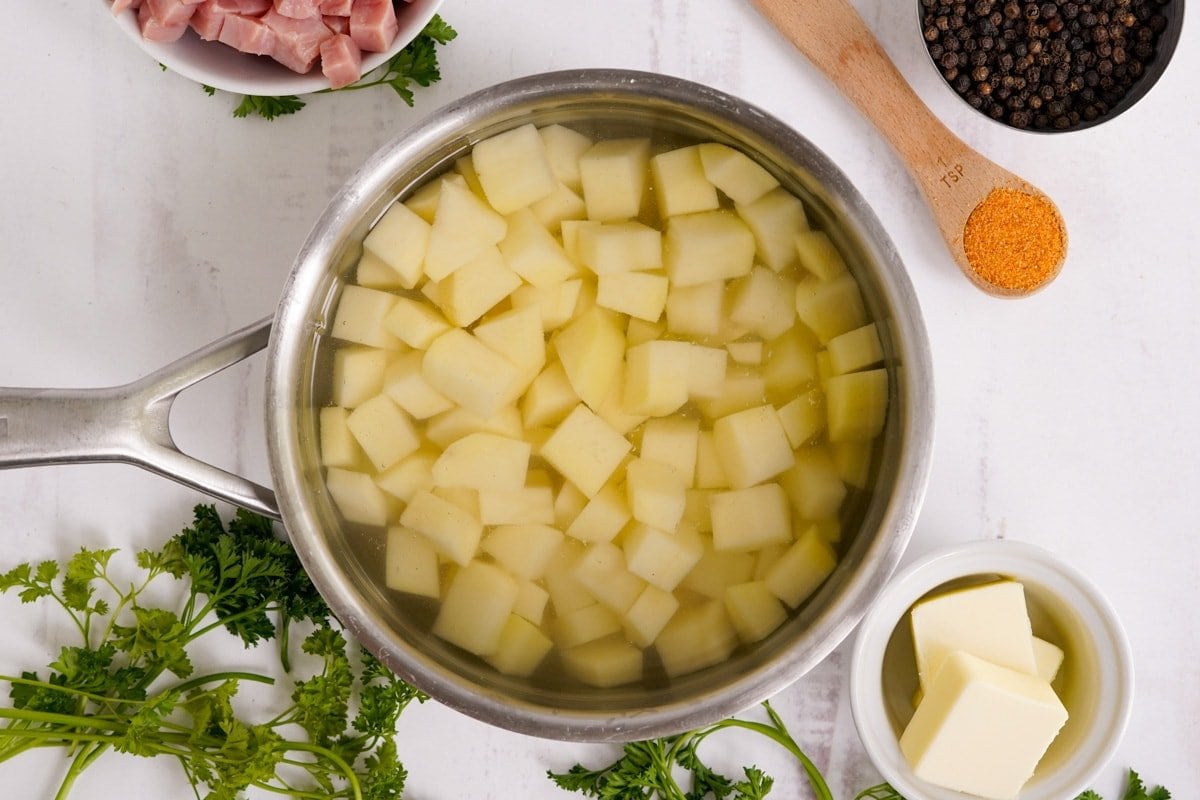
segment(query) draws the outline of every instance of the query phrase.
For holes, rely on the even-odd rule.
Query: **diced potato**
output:
[[[498,647],[495,653],[487,657],[487,661],[501,673],[521,677],[527,676],[533,673],[553,647],[553,642],[542,633],[535,624],[514,613],[508,619],[501,632]]]
[[[672,217],[667,221],[664,242],[664,266],[674,286],[693,286],[717,280],[740,277],[750,273],[753,265],[755,242],[751,231],[733,212],[718,210]]]
[[[491,556],[509,572],[515,576],[531,580],[541,578],[563,540],[562,532],[547,525],[528,524],[524,525],[498,525],[483,539],[482,550]]]
[[[339,512],[348,522],[376,526],[387,525],[392,507],[387,498],[367,474],[331,467],[326,470],[325,485]]]
[[[588,269],[598,275],[607,275],[632,271],[661,269],[663,263],[662,234],[657,230],[637,222],[614,222],[579,228],[576,247],[579,259]]]
[[[666,324],[662,320],[650,322],[632,316],[627,323],[626,334],[627,348],[645,342],[660,338],[666,330]]]
[[[506,234],[507,224],[503,216],[466,188],[447,181],[443,182],[435,217],[431,230],[423,268],[426,276],[432,281],[440,281],[489,247],[498,244]]]
[[[378,472],[386,470],[406,456],[416,451],[420,445],[420,439],[408,415],[402,410],[386,395],[380,395],[361,404],[347,416],[346,424]]]
[[[823,446],[797,450],[795,455],[796,465],[782,476],[780,481],[797,513],[802,519],[811,520],[836,519],[842,502],[846,494],[846,489],[827,450]]]
[[[710,398],[701,398],[699,405],[705,416],[713,420],[761,405],[766,397],[766,386],[764,378],[758,371],[748,367],[736,366],[727,368],[723,389],[717,396]]]
[[[812,522],[811,526],[817,530],[818,534],[822,540],[832,545],[841,541],[842,533],[840,522],[835,519],[830,520],[820,520]],[[804,529],[803,524],[799,522],[794,522],[796,531]]]
[[[541,323],[540,313],[535,309],[527,307],[514,309],[490,317],[476,326],[474,332],[475,337],[490,349],[502,355],[524,371],[538,373],[545,364],[545,338]]]
[[[548,485],[543,487],[526,487],[515,490],[480,490],[479,497],[481,522],[486,525],[510,525],[553,524],[555,520],[553,502],[554,498],[553,491]]]
[[[566,539],[558,549],[544,575],[544,582],[557,616],[561,617],[573,611],[596,604],[596,599],[574,578],[572,570],[584,553],[584,545],[572,539]]]
[[[565,650],[562,654],[563,666],[569,674],[584,683],[601,688],[609,688],[633,682],[642,677],[643,655],[641,650],[616,635]]]
[[[647,138],[606,140],[595,144],[579,159],[580,176],[589,220],[616,221],[635,218],[639,215],[645,192],[651,142]]]
[[[766,170],[743,153],[723,144],[705,143],[698,147],[701,161],[707,179],[735,202],[745,204],[753,202],[779,185],[777,180]]]
[[[523,209],[509,216],[507,234],[498,246],[509,269],[532,285],[543,288],[551,288],[576,275],[578,270],[553,235],[540,223],[532,211]]]
[[[580,279],[570,279],[552,287],[540,288],[529,285],[518,288],[511,296],[511,301],[514,308],[534,307],[538,310],[542,320],[543,329],[549,331],[560,327],[572,319],[580,302],[583,284]]]
[[[631,411],[625,404],[625,369],[618,371],[607,397],[596,410],[597,414],[617,432],[623,435],[629,434],[648,419],[648,415]]]
[[[690,286],[671,285],[666,306],[667,328],[671,333],[683,335],[704,337],[717,335],[721,329],[724,316],[725,283],[722,279]]]
[[[654,644],[668,676],[674,678],[714,665],[726,660],[737,646],[738,638],[721,602],[708,601],[699,605],[681,608],[661,631]]]
[[[814,278],[807,279],[798,283],[796,291],[796,309],[800,319],[824,344],[839,335],[863,326],[866,321],[866,313],[859,288],[851,276],[846,275],[824,282]]]
[[[401,524],[425,537],[436,551],[458,564],[464,566],[470,563],[476,552],[482,535],[482,527],[477,519],[463,508],[427,490],[422,490],[415,493],[399,519]]]
[[[792,450],[777,412],[769,404],[728,415],[717,420],[713,426],[714,442],[731,486],[736,489],[749,487],[771,478],[792,466],[794,462]]]
[[[582,191],[579,162],[582,157],[593,145],[593,141],[588,137],[569,128],[559,125],[551,125],[538,129],[553,172],[557,179],[576,192]]]
[[[354,277],[354,282],[363,287],[390,291],[403,288],[401,276],[379,257],[368,251],[364,251],[355,268]]]
[[[831,453],[838,475],[845,483],[860,489],[866,489],[869,481],[872,453],[872,442],[839,442],[831,445]]]
[[[746,643],[754,643],[763,639],[781,625],[787,618],[786,609],[761,580],[727,587],[724,598],[724,605],[730,620],[740,639]]]
[[[461,174],[454,173],[445,176],[439,180],[434,180],[416,190],[403,204],[427,223],[432,223],[435,217],[442,187],[445,182],[455,183],[464,188],[469,188]]]
[[[437,391],[425,380],[422,370],[423,355],[419,352],[411,352],[401,356],[390,364],[384,374],[384,393],[401,408],[415,419],[423,420],[449,410],[455,406],[451,401]]]
[[[754,568],[756,558],[750,553],[734,551],[715,551],[707,541],[702,558],[679,585],[684,588],[716,600],[722,600],[726,586],[750,581]]]
[[[475,520],[479,520],[479,511],[478,490],[464,487],[435,487],[431,490],[433,494],[455,505],[466,512]]]
[[[406,503],[410,502],[413,496],[419,491],[433,489],[432,467],[439,453],[428,449],[422,449],[402,460],[391,468],[375,477],[375,482],[380,489]]]
[[[885,422],[888,399],[888,376],[885,369],[841,375],[830,378],[825,387],[828,416],[828,434],[830,442],[855,442],[868,441],[881,434]]]
[[[639,454],[641,458],[666,464],[676,471],[687,487],[695,485],[695,478],[699,437],[699,421],[695,419],[673,417],[648,420],[643,430]]]
[[[435,486],[469,488],[481,490],[509,491],[514,492],[521,489],[525,483],[532,446],[527,442],[487,433],[472,433],[450,444],[434,464],[432,473]]]
[[[579,242],[584,231],[600,227],[603,223],[593,220],[564,220],[561,226],[561,237],[564,250],[570,259],[579,266],[584,266],[579,250]]]
[[[428,420],[425,431],[426,438],[440,448],[444,449],[456,441],[472,433],[490,433],[515,439],[523,437],[524,433],[521,423],[521,416],[515,406],[505,406],[490,417],[483,417],[464,408],[454,408]]]
[[[642,523],[668,531],[675,529],[683,515],[687,485],[680,473],[669,465],[639,457],[630,462],[626,470],[626,492],[633,517]]]
[[[478,255],[459,268],[439,283],[440,304],[450,321],[461,327],[469,326],[506,298],[522,284],[522,279],[505,265],[505,260],[496,247],[489,246]]]
[[[549,601],[549,593],[534,581],[523,581],[518,583],[518,594],[514,604],[513,613],[527,620],[535,625],[541,625],[545,614],[545,609]]]
[[[796,397],[777,410],[790,444],[794,449],[804,445],[824,430],[825,420],[824,396],[820,390],[814,388]]]
[[[696,470],[694,483],[697,488],[725,488],[729,485],[727,477],[716,449],[713,435],[711,431],[703,431],[698,433]]]
[[[794,239],[801,266],[810,273],[823,280],[831,280],[847,272],[847,267],[842,257],[825,232],[812,230],[799,232]]]
[[[488,348],[466,331],[455,329],[445,333],[429,345],[422,363],[423,375],[432,387],[448,398],[474,413],[486,418],[492,416],[502,407],[514,401],[526,388],[521,383],[522,372],[504,357]]]
[[[756,339],[748,341],[731,342],[727,344],[726,348],[734,362],[742,365],[757,366],[762,364],[764,356],[764,343],[760,340]]]
[[[653,644],[658,635],[679,607],[679,602],[671,592],[650,585],[646,588],[623,617],[623,628],[628,639],[639,647],[646,648]]]
[[[472,156],[468,154],[461,157],[455,161],[455,172],[462,176],[471,191],[486,202],[487,198],[474,166]]]
[[[629,572],[664,591],[673,591],[701,559],[704,553],[703,543],[699,535],[688,529],[682,528],[674,533],[644,524],[638,524],[633,526],[625,536],[623,545]]]
[[[410,346],[422,350],[426,349],[437,338],[451,329],[451,325],[442,314],[425,304],[409,298],[397,298],[392,310],[385,319],[384,323],[390,333]]]
[[[672,413],[684,405],[688,399],[689,362],[691,345],[685,342],[658,340],[631,347],[626,353],[626,363],[624,393],[624,405],[628,411],[655,416],[664,416]]]
[[[385,582],[389,589],[436,599],[440,598],[439,568],[436,553],[424,538],[414,532],[402,527],[393,527],[388,530],[386,549]]]
[[[554,623],[554,638],[560,647],[569,648],[605,637],[618,632],[621,628],[620,617],[601,603],[593,603],[566,613],[559,614]]]
[[[561,363],[556,361],[544,369],[532,383],[521,401],[522,418],[525,426],[531,428],[557,424],[581,401],[573,388]]]
[[[830,546],[821,538],[815,526],[808,529],[798,537],[796,542],[773,564],[764,579],[767,588],[791,608],[795,608],[816,591],[817,589],[833,571],[836,565],[836,556]]]
[[[769,483],[738,490],[714,493],[710,500],[713,531],[713,548],[718,551],[736,550],[748,551],[775,544],[788,542],[792,537],[791,518],[788,503],[788,497],[778,483]]]
[[[554,192],[548,196],[532,204],[529,209],[540,224],[551,233],[560,233],[564,221],[578,221],[586,219],[586,206],[581,196],[563,183],[559,183]]]
[[[790,547],[790,542],[785,544],[770,545],[759,550],[756,555],[753,576],[753,581],[761,581],[769,571],[774,564]]]
[[[735,205],[737,212],[753,232],[759,259],[770,268],[778,272],[794,265],[798,258],[796,247],[796,234],[808,229],[807,218],[801,201],[781,187],[773,190],[751,203]]]
[[[597,281],[597,304],[602,307],[626,314],[636,318],[650,322],[655,322],[662,316],[668,296],[668,280],[666,276],[636,272],[626,272],[600,275]]]
[[[651,159],[650,164],[654,190],[660,214],[663,219],[676,215],[718,209],[719,205],[716,188],[706,176],[701,162],[699,148],[694,145],[659,154]]]
[[[681,529],[686,524],[692,526],[697,532],[706,533],[712,533],[712,521],[710,505],[711,496],[717,491],[713,489],[689,489],[685,494],[685,500],[684,521],[680,525]]]
[[[554,500],[555,526],[562,530],[567,530],[576,520],[589,502],[588,498],[569,481],[563,481]]]
[[[493,136],[476,144],[471,155],[474,167],[488,202],[500,214],[511,214],[551,194],[560,181],[555,176],[542,139],[534,125],[528,124]]]
[[[689,398],[712,399],[720,396],[725,385],[728,363],[726,351],[720,348],[705,347],[700,345],[691,345],[688,354],[688,368],[687,387]]]
[[[818,377],[816,360],[818,345],[809,333],[798,325],[779,338],[770,343],[769,352],[762,372],[768,392],[774,397],[791,399],[799,391]]]
[[[611,484],[605,486],[590,499],[571,521],[566,529],[567,535],[584,542],[610,542],[632,517],[629,506],[620,492]]]
[[[580,404],[571,412],[541,449],[541,456],[588,497],[594,497],[613,474],[631,448],[629,442],[584,405]]]
[[[500,568],[480,561],[472,561],[458,570],[447,591],[433,627],[433,633],[451,643],[482,657],[492,656],[499,651],[502,634],[512,612],[518,589],[517,582]]]
[[[324,466],[352,468],[360,464],[363,454],[347,425],[348,412],[345,408],[335,406],[321,408],[319,414],[319,427],[321,462]]]
[[[883,359],[884,355],[875,324],[872,323],[835,337],[829,341],[827,346],[834,373],[841,374],[858,371],[879,364]]]
[[[740,325],[766,339],[775,339],[793,327],[795,319],[794,284],[791,280],[781,276],[764,267],[755,267],[747,277],[738,280],[731,286],[732,294],[729,317],[733,323]]]
[[[400,344],[383,323],[397,302],[397,296],[390,293],[351,284],[343,287],[330,333],[335,339],[388,349],[397,349]]]
[[[353,408],[379,394],[383,390],[384,373],[391,355],[389,351],[371,347],[340,347],[334,351],[333,380],[332,392],[334,404],[346,408]]]
[[[620,369],[625,347],[623,328],[618,316],[604,309],[593,308],[569,324],[554,337],[553,344],[573,389],[584,402],[594,409],[606,398],[616,374]]]
[[[623,614],[631,607],[646,585],[644,581],[628,571],[623,551],[612,543],[594,542],[587,549],[572,570],[575,579],[600,602],[618,614]]]
[[[406,289],[414,289],[422,275],[422,264],[426,253],[431,229],[429,223],[401,203],[392,205],[374,226],[363,242],[365,253],[373,255],[381,260],[399,276],[399,285]],[[360,266],[359,282],[362,283]]]

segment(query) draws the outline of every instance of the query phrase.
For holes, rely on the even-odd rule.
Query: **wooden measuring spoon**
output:
[[[951,254],[963,273],[985,292],[1000,297],[1022,297],[1043,287],[1057,276],[1065,259],[1067,239],[1060,212],[1043,192],[976,152],[940,122],[914,92],[848,0],[752,0],[764,16],[798,49],[868,118],[899,154],[922,191]],[[990,279],[972,264],[963,241],[968,217],[990,197],[996,200],[1009,193],[992,194],[997,190],[1014,190],[1033,202],[1042,213],[1035,215],[992,214],[993,223],[1005,219],[1027,230],[1007,232],[1005,243],[1015,243],[1029,250],[1031,233],[1051,238],[1061,236],[1061,257],[1039,270],[1022,270],[1025,279]],[[990,203],[980,211],[984,215],[994,204]],[[981,261],[974,246],[971,252]]]

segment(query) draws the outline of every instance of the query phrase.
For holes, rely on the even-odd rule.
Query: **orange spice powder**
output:
[[[1037,288],[1054,275],[1065,256],[1066,238],[1062,219],[1054,205],[1044,197],[1010,189],[995,189],[971,213],[964,228],[964,245],[968,262],[982,280],[999,288],[1016,292],[1026,292]]]

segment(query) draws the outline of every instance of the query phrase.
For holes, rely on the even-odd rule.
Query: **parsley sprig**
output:
[[[165,756],[177,759],[200,799],[233,800],[250,786],[309,800],[393,800],[401,795],[406,776],[393,740],[398,717],[411,702],[426,697],[396,677],[365,651],[354,655],[290,547],[275,537],[270,520],[240,511],[226,528],[212,506],[197,506],[192,524],[158,550],[137,553],[138,578],[128,584],[116,575],[115,550],[81,550],[65,562],[23,563],[0,576],[0,592],[15,591],[24,603],[51,601],[65,613],[78,633],[79,643],[62,647],[43,678],[34,670],[0,678],[10,685],[11,708],[0,708],[0,763],[37,747],[62,747],[71,759],[55,800],[64,799],[85,769],[109,750],[142,757]],[[188,650],[222,627],[249,646],[277,638],[283,663],[287,667],[287,632],[299,621],[315,625],[300,648],[319,668],[295,683],[288,707],[269,720],[251,723],[238,711],[238,689],[245,683],[275,684],[273,675],[226,671],[198,675]],[[153,607],[146,602],[148,588],[166,575],[184,582],[187,596],[178,608]]]
[[[1150,788],[1146,786],[1136,771],[1130,769],[1127,780],[1127,785],[1123,800],[1171,800],[1172,796],[1170,792],[1161,786]],[[1080,795],[1076,800],[1104,800],[1101,796],[1094,791],[1089,790]]]

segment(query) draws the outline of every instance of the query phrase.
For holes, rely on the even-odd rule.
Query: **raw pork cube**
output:
[[[172,42],[178,40],[185,33],[188,26],[186,21],[180,24],[172,25],[166,25],[153,16],[148,5],[143,5],[138,10],[138,18],[139,28],[144,39],[148,41],[161,42]]]
[[[141,0],[113,0],[110,10],[113,16],[117,16],[127,10],[131,9],[135,10],[139,9],[142,4]]]
[[[261,19],[275,34],[275,43],[271,53],[273,59],[296,72],[303,74],[310,71],[320,53],[322,43],[333,36],[332,32],[324,25],[319,15],[298,19],[278,13],[277,9],[271,9]]]
[[[279,14],[296,20],[314,18],[319,18],[321,14],[320,0],[274,0],[274,11]]]
[[[186,25],[190,20],[196,9],[195,2],[189,3],[184,0],[145,0],[144,4],[149,10],[151,17],[156,20],[164,27],[172,27],[180,25]]]
[[[189,23],[203,41],[217,41],[227,12],[222,11],[212,2],[205,2],[198,6]]]
[[[333,33],[349,35],[350,29],[350,21],[349,16],[339,16],[327,15],[322,18],[324,23]]]
[[[235,13],[250,16],[260,16],[272,7],[272,0],[206,0],[209,4],[214,5],[216,9],[225,13]]]
[[[219,36],[219,41],[242,52],[260,55],[270,55],[274,47],[275,33],[259,19],[238,14],[230,14],[226,17]]]
[[[392,0],[359,0],[354,3],[350,18],[350,34],[356,43],[362,50],[370,52],[385,52],[391,47],[399,28]]]
[[[319,5],[320,14],[337,17],[350,17],[354,0],[320,0]]]

